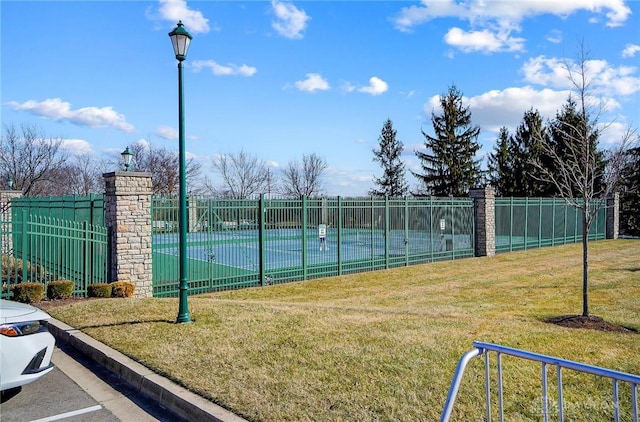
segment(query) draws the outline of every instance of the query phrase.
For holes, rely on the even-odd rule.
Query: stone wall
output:
[[[118,171],[104,174],[105,186],[105,222],[109,235],[109,269],[108,273],[109,281],[125,281],[133,283],[136,287],[134,296],[139,297],[152,297],[152,245],[151,212],[152,185],[150,173]]]

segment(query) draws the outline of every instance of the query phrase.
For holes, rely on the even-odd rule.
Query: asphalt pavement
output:
[[[139,422],[156,421],[245,422],[246,420],[161,376],[117,351],[101,343],[78,330],[53,318],[46,322],[49,329],[56,339],[56,345],[92,372],[123,397],[129,399],[129,403],[119,401],[120,396],[113,399],[114,407],[109,407],[112,401],[107,394],[101,402],[118,420]],[[85,387],[86,391],[92,386],[91,382]],[[136,412],[140,409],[144,414]],[[100,394],[96,392],[100,399]]]
[[[55,366],[53,370],[36,381],[20,388],[3,392],[0,399],[0,422],[45,422],[50,421],[83,422],[87,421],[98,422],[181,422],[190,421],[247,422],[242,418],[156,374],[143,366],[81,332],[52,318],[47,324],[50,332],[56,337],[56,346],[52,360]]]
[[[73,350],[66,350],[63,344],[63,349],[56,347],[53,356],[54,369],[40,379],[20,388],[3,392],[0,404],[0,420],[4,422],[49,421],[82,422],[86,421],[105,422],[134,421],[139,422],[172,421],[181,422],[186,421],[167,410],[155,405],[139,393],[133,391],[107,371],[82,357],[75,355]]]

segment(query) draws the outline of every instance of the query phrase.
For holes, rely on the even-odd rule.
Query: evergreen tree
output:
[[[523,119],[516,131],[514,138],[514,148],[515,150],[513,178],[517,187],[513,192],[513,196],[532,197],[542,197],[551,196],[557,192],[553,184],[543,179],[541,172],[538,168],[535,163],[541,163],[548,167],[552,165],[548,156],[544,153],[543,142],[548,142],[549,138],[540,113],[536,110],[530,109],[524,113]]]
[[[512,149],[513,139],[510,135],[506,127],[501,127],[499,136],[493,152],[488,155],[488,179],[489,183],[495,190],[497,196],[513,196],[514,184],[512,157]]]
[[[374,177],[374,182],[380,189],[370,189],[369,194],[373,196],[384,197],[401,197],[406,195],[408,191],[408,185],[405,178],[405,164],[399,159],[403,150],[403,143],[396,138],[397,131],[393,129],[392,120],[388,119],[384,123],[381,133],[378,139],[379,143],[379,150],[373,149],[374,159],[372,160],[380,163],[383,170],[383,174],[381,178]]]
[[[557,154],[557,159],[564,161],[574,161],[578,158],[584,157],[593,161],[589,167],[589,172],[595,175],[586,174],[582,176],[594,179],[593,192],[599,192],[604,189],[603,182],[605,163],[604,153],[598,149],[598,142],[600,134],[596,127],[596,122],[589,122],[589,116],[582,110],[584,106],[579,108],[573,96],[569,96],[561,111],[557,113],[555,118],[549,125],[550,145]],[[579,189],[573,189],[572,195],[576,196],[580,195]]]
[[[463,95],[453,84],[445,94],[440,95],[441,114],[432,113],[431,119],[435,134],[434,138],[423,131],[427,152],[416,151],[416,155],[421,162],[422,174],[412,172],[421,183],[425,193],[429,195],[440,196],[466,196],[470,188],[480,184],[482,176],[480,168],[480,160],[476,160],[475,156],[480,147],[477,141],[480,131],[479,126],[471,126],[471,114],[468,107],[462,105]]]
[[[623,168],[621,176],[622,182],[622,191],[620,197],[620,234],[628,236],[640,236],[640,146],[629,150],[626,154],[625,164]]]

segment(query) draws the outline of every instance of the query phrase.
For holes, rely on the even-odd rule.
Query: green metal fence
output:
[[[46,283],[58,279],[66,279],[74,282],[74,295],[85,295],[88,284],[106,282],[107,266],[107,229],[101,225],[91,224],[87,221],[73,221],[50,217],[45,215],[47,209],[52,210],[51,214],[58,215],[62,211],[53,211],[53,208],[33,207],[28,203],[31,198],[21,198],[11,200],[11,217],[8,216],[9,206],[0,213],[0,234],[2,257],[2,297],[11,297],[10,286],[17,283],[31,281]],[[90,213],[82,211],[75,214],[77,218],[88,217]],[[74,208],[66,205],[65,210]],[[46,201],[48,205],[56,201]],[[13,206],[17,201],[21,206]],[[87,209],[77,206],[77,210]],[[38,202],[44,202],[39,197]]]
[[[579,210],[567,204],[564,199],[556,198],[496,198],[495,205],[496,235],[496,253],[581,242],[582,238],[582,216]],[[606,238],[606,207],[600,207],[596,218],[589,232],[588,240],[598,240]]]
[[[57,219],[79,222],[88,222],[89,224],[105,226],[104,217],[105,217],[104,206],[104,195],[93,195],[81,196],[75,195],[55,197],[24,197],[11,199],[11,207],[14,212],[21,212],[18,210],[26,210],[29,215],[39,215]]]
[[[196,293],[288,282],[410,265],[441,260],[471,257],[474,253],[474,234],[473,201],[469,199],[430,198],[424,199],[263,199],[254,200],[190,199],[188,206],[188,258],[190,292]],[[153,296],[170,296],[178,293],[178,204],[176,199],[153,198],[152,205],[153,251]]]

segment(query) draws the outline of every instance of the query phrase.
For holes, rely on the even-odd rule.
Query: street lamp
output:
[[[125,167],[125,171],[129,171],[131,161],[133,154],[132,154],[127,146],[126,148],[121,154],[122,159]]]
[[[175,56],[178,61],[178,95],[179,129],[179,307],[177,319],[176,323],[187,323],[192,322],[188,308],[188,290],[187,231],[187,209],[186,166],[184,122],[183,83],[183,65],[192,36],[185,30],[181,21],[179,21],[176,27],[169,34],[173,45]]]
[[[8,180],[8,184],[9,190],[13,190],[14,188],[14,181],[12,176],[10,175],[9,174]]]

